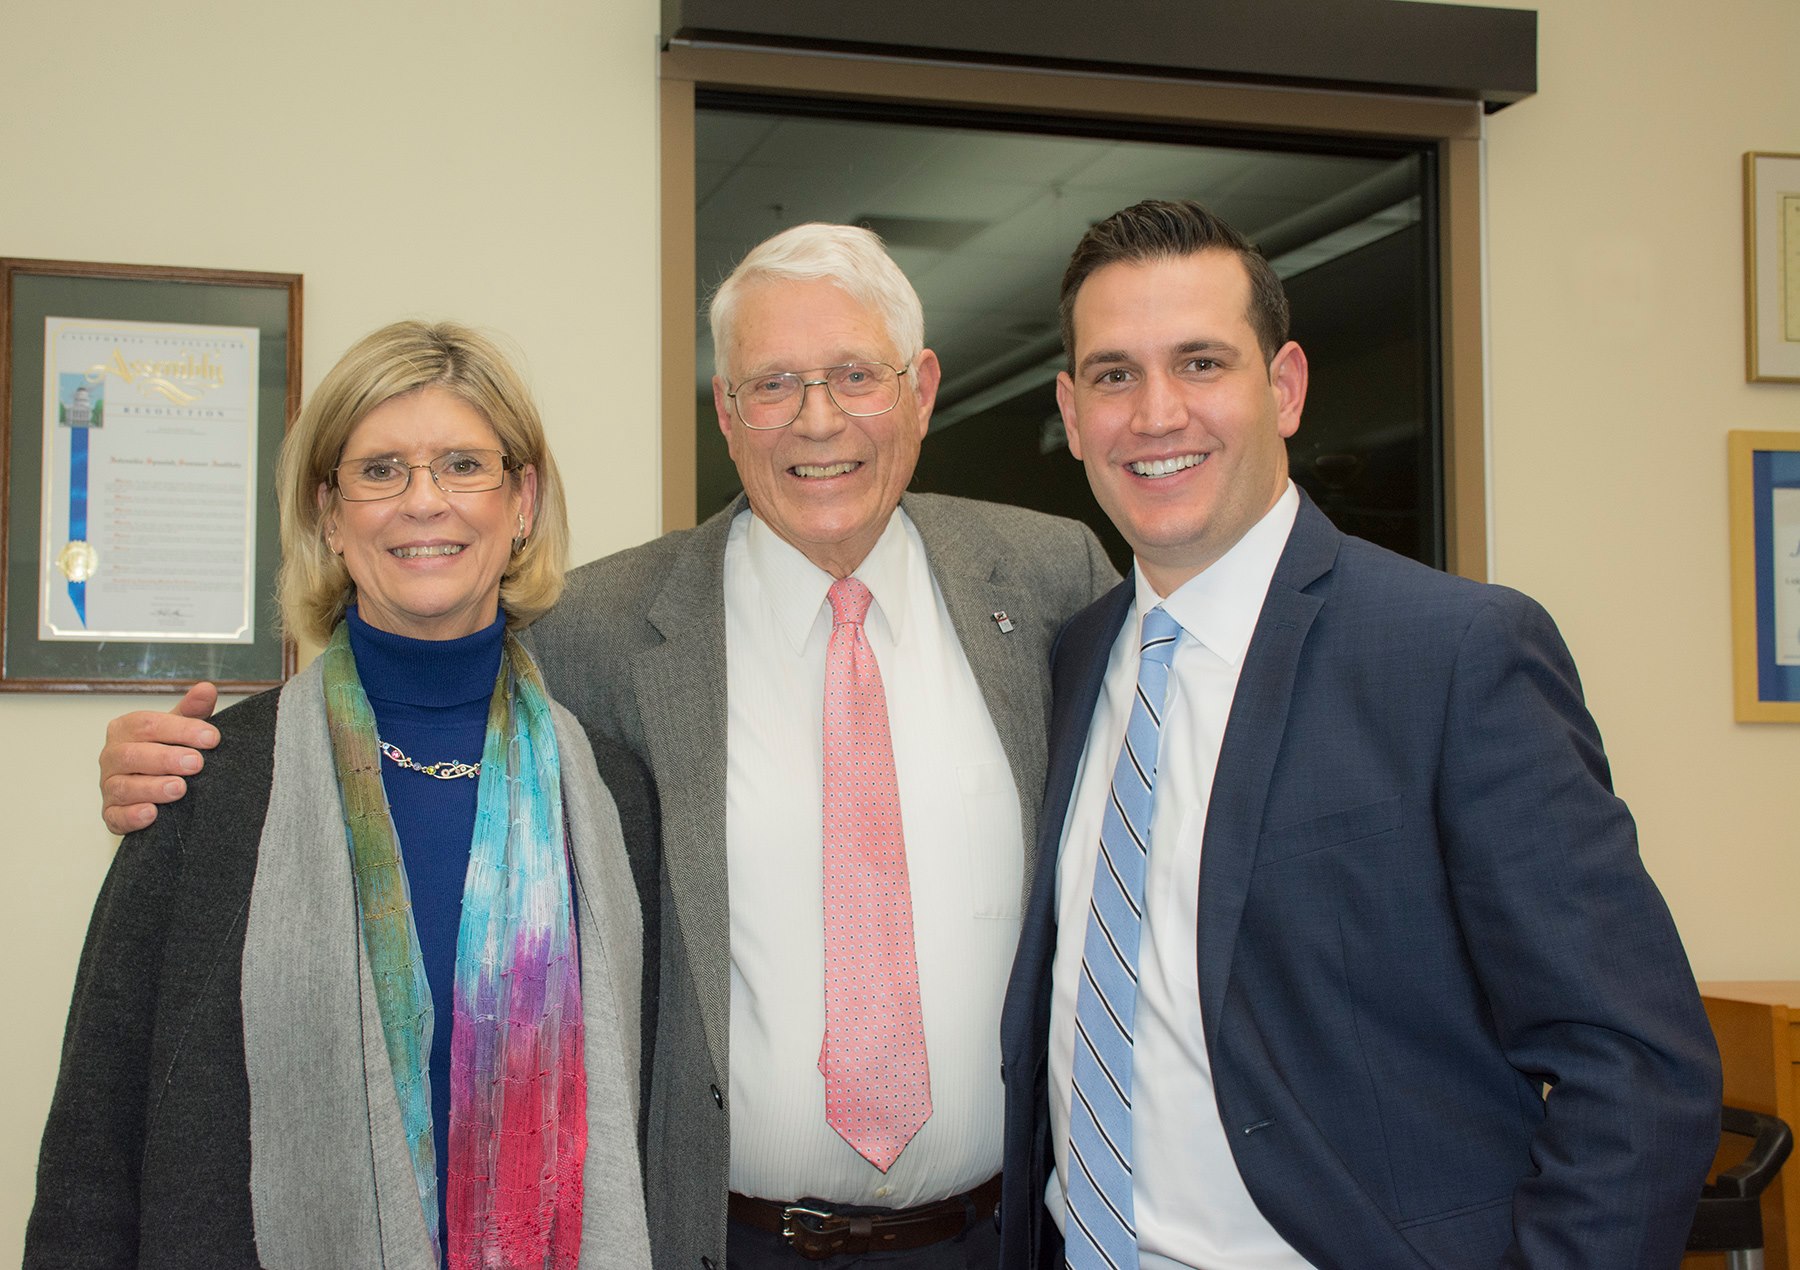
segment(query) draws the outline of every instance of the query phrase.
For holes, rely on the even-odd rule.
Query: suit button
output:
[[[699,1259],[702,1270],[716,1270],[715,1263],[710,1257],[703,1256]]]
[[[724,1105],[724,1101],[722,1093],[716,1084],[710,1086],[710,1093],[716,1107],[722,1110]]]

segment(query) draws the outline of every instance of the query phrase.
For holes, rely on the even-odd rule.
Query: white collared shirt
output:
[[[907,1207],[970,1190],[999,1171],[1003,1147],[998,1018],[1020,927],[1023,867],[1021,810],[1009,765],[911,520],[899,511],[855,574],[873,594],[864,629],[882,672],[905,837],[933,1112],[885,1177],[827,1126],[818,1060],[823,1034],[822,728],[825,662],[831,622],[827,593],[833,579],[748,511],[733,521],[725,554],[728,698],[727,842],[732,960],[730,1046],[731,1190],[766,1198]],[[680,797],[679,787],[663,786],[663,799]]]
[[[1202,839],[1216,766],[1239,675],[1273,575],[1299,510],[1298,494],[1290,483],[1271,510],[1221,559],[1165,599],[1135,570],[1136,599],[1113,647],[1075,784],[1058,863],[1058,941],[1054,964],[1048,1088],[1057,1168],[1046,1189],[1046,1203],[1059,1227],[1065,1221],[1071,1072],[1076,995],[1103,810],[1136,685],[1142,615],[1159,603],[1182,625],[1164,712],[1145,886],[1133,1059],[1134,1208],[1143,1270],[1195,1267],[1210,1270],[1302,1270],[1310,1264],[1282,1240],[1255,1206],[1235,1166],[1217,1108],[1200,1014],[1197,948],[1198,894]]]

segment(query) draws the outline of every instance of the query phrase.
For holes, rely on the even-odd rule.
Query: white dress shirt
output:
[[[1198,997],[1197,930],[1201,849],[1213,778],[1238,679],[1270,582],[1297,515],[1299,497],[1291,483],[1272,508],[1225,556],[1167,597],[1159,597],[1137,569],[1135,602],[1114,645],[1079,769],[1058,863],[1059,936],[1054,960],[1049,1089],[1056,1168],[1046,1189],[1046,1203],[1060,1228],[1065,1219],[1070,1090],[1076,997],[1103,810],[1136,688],[1142,615],[1159,603],[1182,625],[1164,711],[1144,894],[1132,1075],[1132,1137],[1135,1216],[1143,1270],[1301,1270],[1310,1264],[1282,1240],[1255,1206],[1235,1166],[1214,1095]]]
[[[733,522],[725,554],[728,699],[727,845],[731,926],[730,1189],[762,1198],[907,1207],[967,1191],[998,1172],[1003,1151],[998,1019],[1020,927],[1023,867],[1021,810],[1009,764],[910,519],[899,511],[855,574],[873,594],[865,629],[883,679],[902,812],[933,1112],[885,1177],[841,1139],[824,1118],[824,1082],[817,1067],[823,1035],[822,720],[831,577],[747,511]],[[663,786],[664,799],[680,797],[679,787]]]

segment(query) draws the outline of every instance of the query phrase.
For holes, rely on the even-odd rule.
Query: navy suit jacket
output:
[[[1225,731],[1203,837],[1197,940],[1199,1001],[1220,1114],[1249,1193],[1277,1231],[1321,1270],[1552,1266],[1643,1270],[1676,1265],[1717,1140],[1720,1080],[1716,1049],[1670,914],[1640,861],[1631,814],[1612,791],[1607,763],[1568,652],[1547,613],[1520,593],[1444,575],[1341,533],[1305,498],[1255,628]],[[1051,1156],[1045,1092],[1059,837],[1109,653],[1134,598],[1129,579],[1068,624],[1053,659],[1052,748],[1036,875],[1002,1023],[1007,1105],[1002,1267],[1025,1270],[1061,1256],[1042,1198]]]

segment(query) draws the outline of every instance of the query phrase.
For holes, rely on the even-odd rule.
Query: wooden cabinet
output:
[[[1701,983],[1703,1003],[1718,1043],[1723,1067],[1725,1103],[1779,1116],[1800,1133],[1800,981],[1744,981]],[[1800,1183],[1800,1157],[1789,1161],[1763,1197],[1766,1270],[1800,1270]]]

